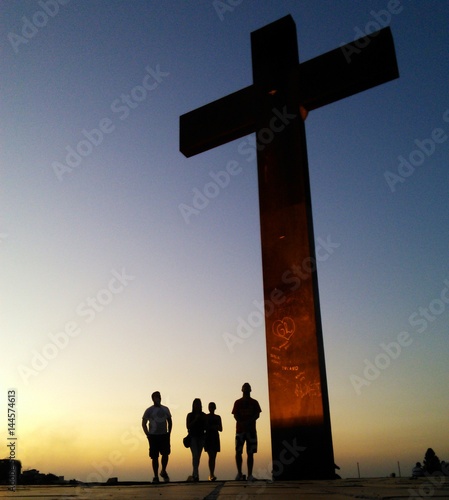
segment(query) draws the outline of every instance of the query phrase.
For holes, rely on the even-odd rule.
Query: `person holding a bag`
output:
[[[190,439],[190,448],[192,456],[192,463],[193,469],[192,474],[192,478],[195,482],[199,481],[199,468],[200,460],[205,441],[206,423],[207,425],[206,415],[202,410],[202,401],[197,397],[192,404],[192,412],[188,413],[186,420],[186,424]]]

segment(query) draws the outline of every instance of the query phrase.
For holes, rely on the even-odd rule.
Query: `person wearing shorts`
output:
[[[236,421],[236,431],[235,444],[237,473],[236,480],[243,480],[242,467],[242,459],[243,449],[246,443],[248,478],[249,482],[255,480],[253,475],[254,455],[257,451],[257,440],[256,421],[259,417],[261,410],[258,401],[250,397],[251,391],[251,387],[249,383],[245,383],[242,387],[243,397],[235,401],[232,413]]]
[[[142,418],[142,428],[149,441],[149,455],[152,461],[152,465],[154,474],[153,483],[159,483],[159,455],[161,455],[161,471],[160,475],[166,483],[170,480],[166,470],[171,449],[170,446],[170,436],[172,428],[172,419],[170,411],[166,406],[161,405],[161,397],[160,392],[156,391],[151,395],[153,405],[146,409]]]

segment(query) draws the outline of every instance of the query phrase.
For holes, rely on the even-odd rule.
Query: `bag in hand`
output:
[[[186,448],[189,448],[191,444],[191,438],[190,434],[187,434],[187,436],[183,438],[183,443]]]

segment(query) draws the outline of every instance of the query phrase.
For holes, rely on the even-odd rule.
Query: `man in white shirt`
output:
[[[170,435],[172,428],[172,419],[170,411],[166,406],[161,405],[161,396],[159,390],[150,395],[154,404],[145,410],[142,419],[142,428],[149,441],[149,455],[152,460],[152,465],[154,474],[153,483],[159,483],[158,470],[159,472],[159,453],[161,456],[161,471],[160,475],[166,483],[170,480],[166,470],[170,453]]]

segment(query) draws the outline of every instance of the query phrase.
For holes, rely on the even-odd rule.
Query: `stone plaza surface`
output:
[[[166,499],[171,500],[230,500],[307,499],[319,500],[368,499],[423,499],[428,498],[449,499],[449,477],[430,477],[417,480],[402,478],[348,479],[332,481],[281,481],[277,482],[257,481],[253,483],[232,481],[202,482],[196,483],[176,482],[158,485],[146,484],[89,485],[69,486],[18,486],[15,492],[9,491],[7,486],[0,486],[0,498],[62,500],[75,498],[79,499],[138,500]]]

